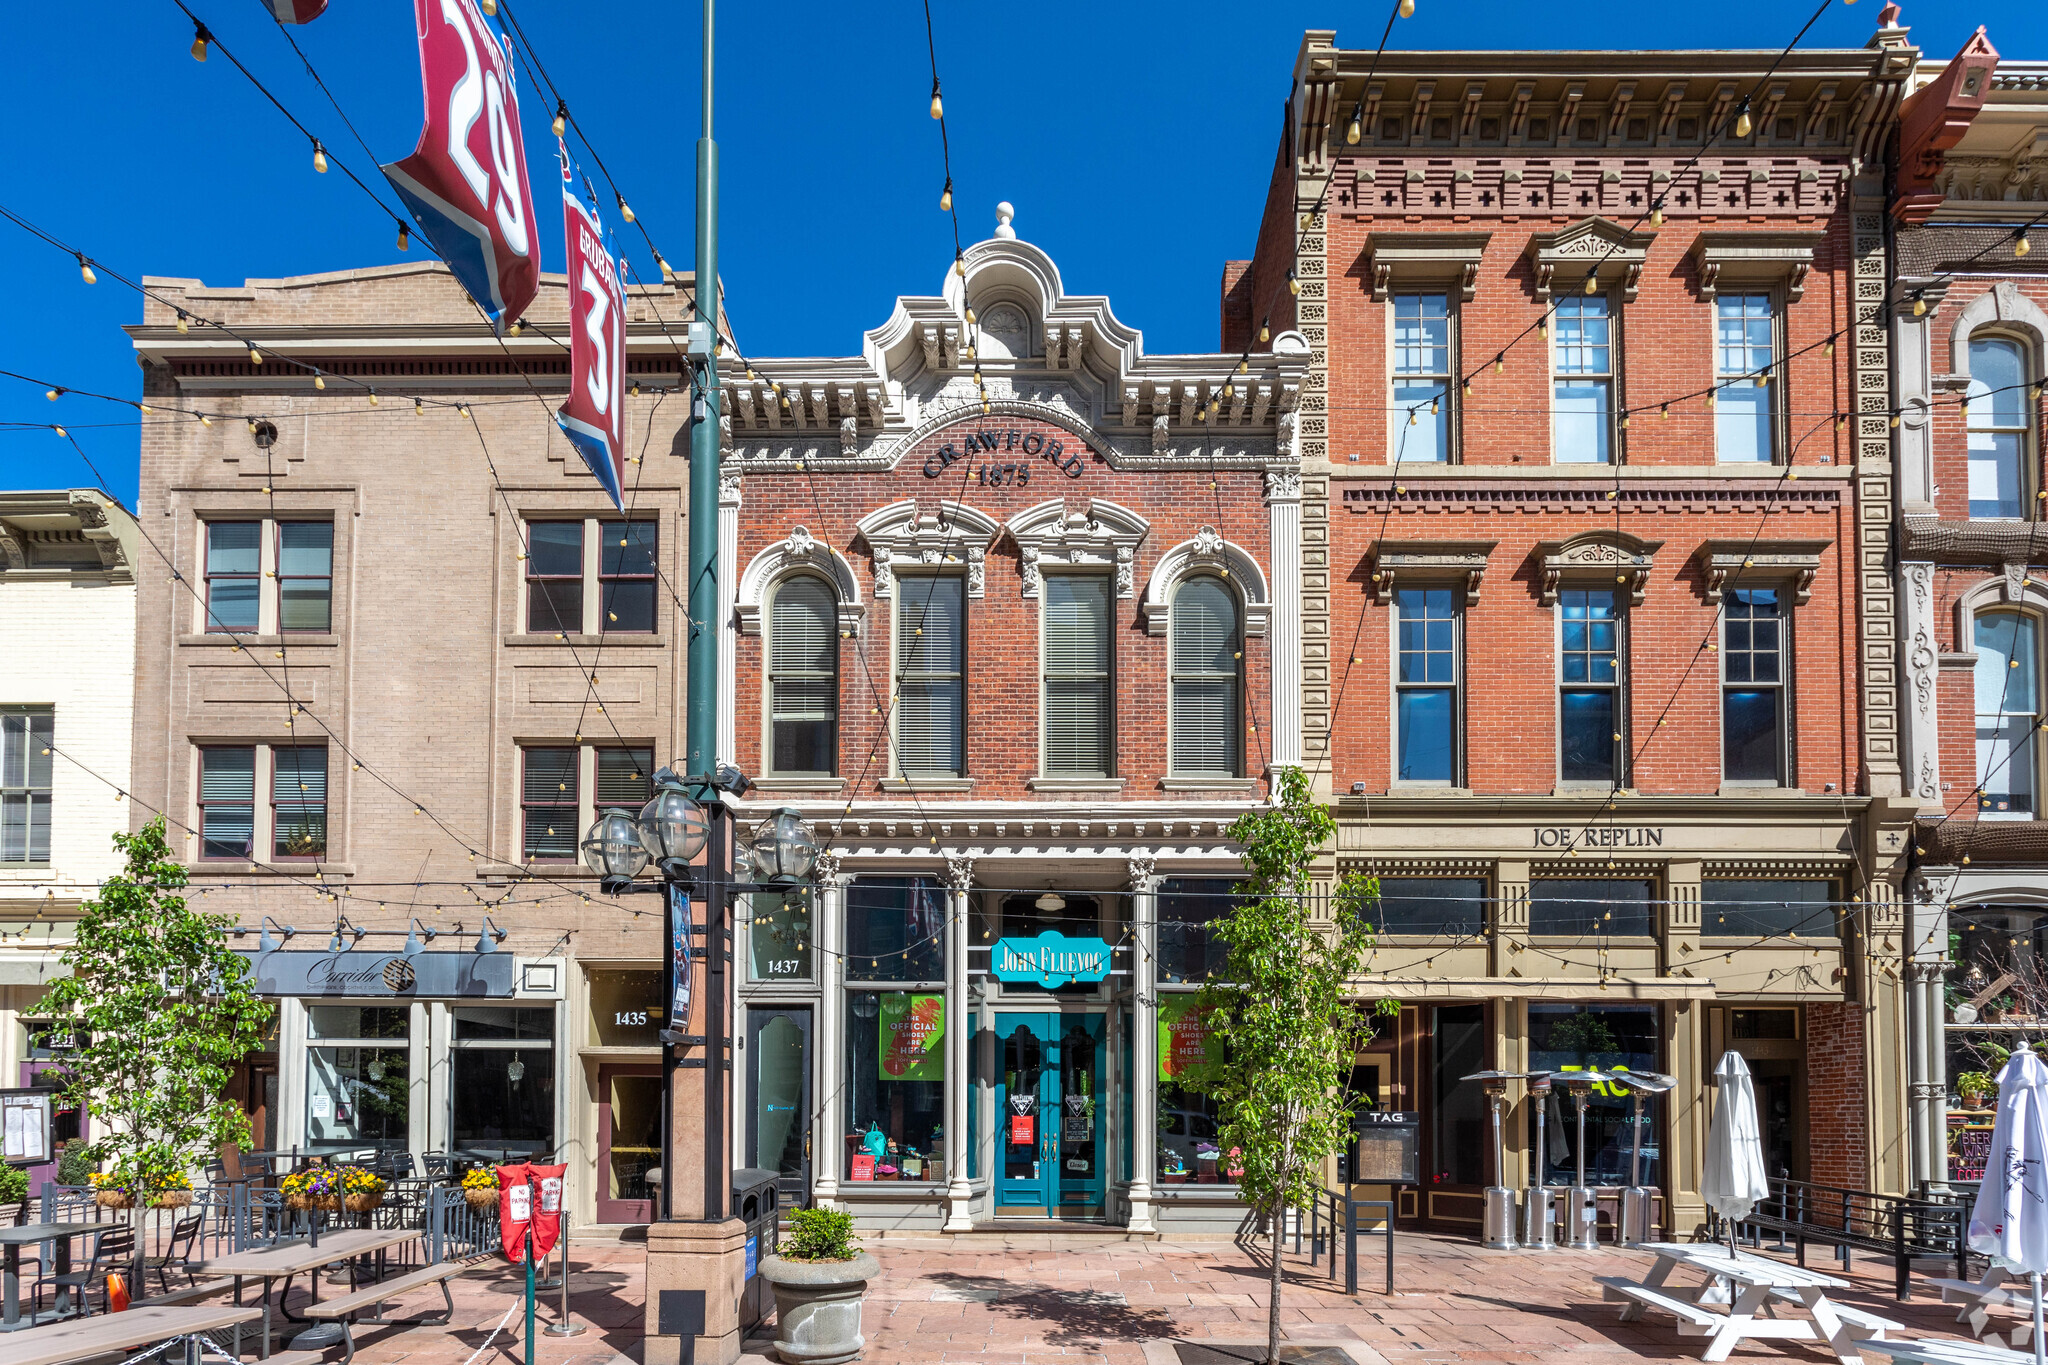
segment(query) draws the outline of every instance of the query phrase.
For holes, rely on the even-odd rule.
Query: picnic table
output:
[[[304,1239],[294,1239],[274,1245],[210,1258],[196,1267],[197,1273],[234,1277],[234,1301],[239,1306],[245,1277],[263,1279],[262,1310],[263,1330],[259,1345],[259,1359],[268,1359],[272,1321],[270,1296],[272,1284],[282,1278],[284,1288],[278,1295],[278,1308],[287,1322],[307,1322],[311,1319],[292,1314],[284,1304],[293,1278],[307,1273],[315,1303],[319,1298],[319,1269],[365,1256],[381,1253],[419,1238],[418,1230],[347,1229],[323,1234],[316,1246]],[[338,1329],[327,1328],[333,1331],[336,1344],[343,1336]]]
[[[113,1222],[70,1222],[66,1223],[38,1223],[0,1228],[0,1275],[4,1275],[4,1297],[0,1297],[0,1331],[14,1331],[33,1324],[33,1314],[29,1322],[23,1322],[20,1309],[20,1262],[22,1246],[51,1241],[56,1243],[56,1275],[71,1273],[71,1239],[77,1236],[98,1234],[127,1225]],[[71,1286],[60,1286],[58,1308],[64,1310],[70,1308]]]
[[[128,1311],[44,1324],[0,1340],[0,1365],[63,1365],[150,1346],[181,1336],[194,1343],[199,1334],[242,1325],[259,1317],[257,1309],[221,1305],[137,1307]],[[186,1360],[196,1359],[197,1353],[188,1345]]]
[[[2032,1365],[2032,1351],[2014,1351],[1990,1342],[1953,1340],[1905,1339],[1901,1340],[1864,1340],[1854,1343],[1863,1349],[1914,1365]]]
[[[1848,1282],[1760,1256],[1732,1254],[1727,1248],[1712,1244],[1646,1243],[1640,1247],[1657,1257],[1651,1272],[1640,1282],[1618,1277],[1599,1277],[1605,1299],[1623,1303],[1622,1320],[1634,1321],[1652,1308],[1675,1316],[1679,1336],[1708,1338],[1704,1361],[1725,1361],[1741,1341],[1755,1339],[1823,1341],[1843,1365],[1861,1365],[1861,1355],[1851,1333],[1872,1334],[1881,1341],[1885,1332],[1901,1330],[1904,1325],[1830,1299],[1827,1291],[1849,1289]],[[1667,1285],[1672,1274],[1683,1267],[1708,1277],[1703,1285],[1688,1289]],[[1810,1318],[1776,1318],[1775,1307],[1793,1304],[1806,1308]],[[1708,1291],[1727,1284],[1729,1305],[1721,1312]]]

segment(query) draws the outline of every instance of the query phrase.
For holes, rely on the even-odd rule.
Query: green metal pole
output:
[[[717,679],[719,675],[718,587],[719,421],[720,396],[715,348],[718,320],[717,202],[718,184],[717,149],[713,136],[713,21],[715,0],[704,0],[702,134],[696,146],[697,200],[695,278],[696,319],[709,325],[714,343],[699,359],[699,391],[691,442],[689,519],[690,551],[688,604],[690,627],[687,662],[686,741],[687,776],[708,775],[715,769]]]
[[[525,1232],[526,1297],[525,1302],[525,1365],[535,1365],[535,1318],[536,1294],[534,1260],[534,1249],[530,1217]],[[529,1182],[530,1195],[532,1190]]]

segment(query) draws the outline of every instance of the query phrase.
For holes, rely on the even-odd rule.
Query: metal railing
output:
[[[1357,1200],[1346,1191],[1323,1190],[1303,1217],[1301,1211],[1294,1211],[1292,1220],[1295,1253],[1302,1254],[1305,1242],[1311,1266],[1319,1264],[1327,1251],[1329,1279],[1336,1279],[1341,1258],[1346,1294],[1358,1295],[1360,1210],[1377,1210],[1380,1227],[1362,1229],[1369,1235],[1376,1231],[1384,1234],[1384,1293],[1392,1295],[1394,1282],[1394,1206],[1391,1201]]]
[[[1874,1193],[1776,1177],[1769,1179],[1771,1194],[1737,1225],[1736,1234],[1760,1248],[1764,1232],[1776,1233],[1778,1250],[1791,1238],[1802,1267],[1809,1241],[1833,1246],[1845,1270],[1852,1268],[1854,1251],[1861,1250],[1890,1258],[1894,1263],[1896,1296],[1901,1302],[1910,1298],[1912,1265],[1915,1259],[1952,1260],[1957,1278],[1970,1279],[1970,1257],[1964,1236],[1970,1209],[1957,1197],[1924,1190],[1919,1197]]]

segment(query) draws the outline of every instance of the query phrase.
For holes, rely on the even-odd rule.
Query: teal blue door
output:
[[[1106,1072],[1104,1015],[1097,1013],[997,1014],[999,1061],[996,1092],[999,1119],[996,1206],[998,1216],[1100,1217],[1104,1206],[1107,1106],[1101,1085]]]

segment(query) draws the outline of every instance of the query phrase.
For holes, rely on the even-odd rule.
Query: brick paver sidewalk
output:
[[[1169,1341],[1228,1343],[1263,1340],[1267,1283],[1264,1266],[1231,1244],[1089,1243],[1048,1246],[1043,1238],[978,1237],[946,1240],[876,1240],[868,1244],[884,1265],[866,1307],[867,1359],[880,1365],[958,1362],[999,1365],[1176,1365]],[[1291,1343],[1338,1347],[1356,1365],[1463,1362],[1698,1360],[1701,1343],[1678,1338],[1668,1317],[1622,1324],[1617,1306],[1602,1302],[1595,1275],[1641,1275],[1650,1262],[1643,1253],[1494,1253],[1461,1239],[1404,1233],[1397,1238],[1395,1295],[1382,1294],[1378,1245],[1361,1250],[1361,1294],[1349,1298],[1302,1258],[1289,1257],[1282,1318]],[[499,1265],[456,1281],[456,1319],[447,1327],[375,1328],[358,1332],[362,1365],[522,1365],[517,1311],[493,1339],[491,1331],[519,1301],[520,1282]],[[537,1337],[537,1365],[607,1365],[640,1359],[644,1249],[637,1245],[577,1245],[572,1249],[571,1312],[590,1329],[578,1338]],[[1905,1323],[1915,1335],[1958,1336],[1953,1312],[1922,1287],[1907,1305],[1894,1300],[1888,1262],[1859,1262],[1841,1299]],[[1812,1343],[1747,1344],[1733,1359],[1829,1365],[1831,1357]],[[743,1365],[773,1365],[767,1337],[750,1339]],[[439,1304],[440,1296],[414,1294],[394,1312],[405,1317]],[[1840,1273],[1825,1249],[1812,1249],[1812,1268]],[[539,1322],[555,1321],[559,1294],[544,1295]]]

